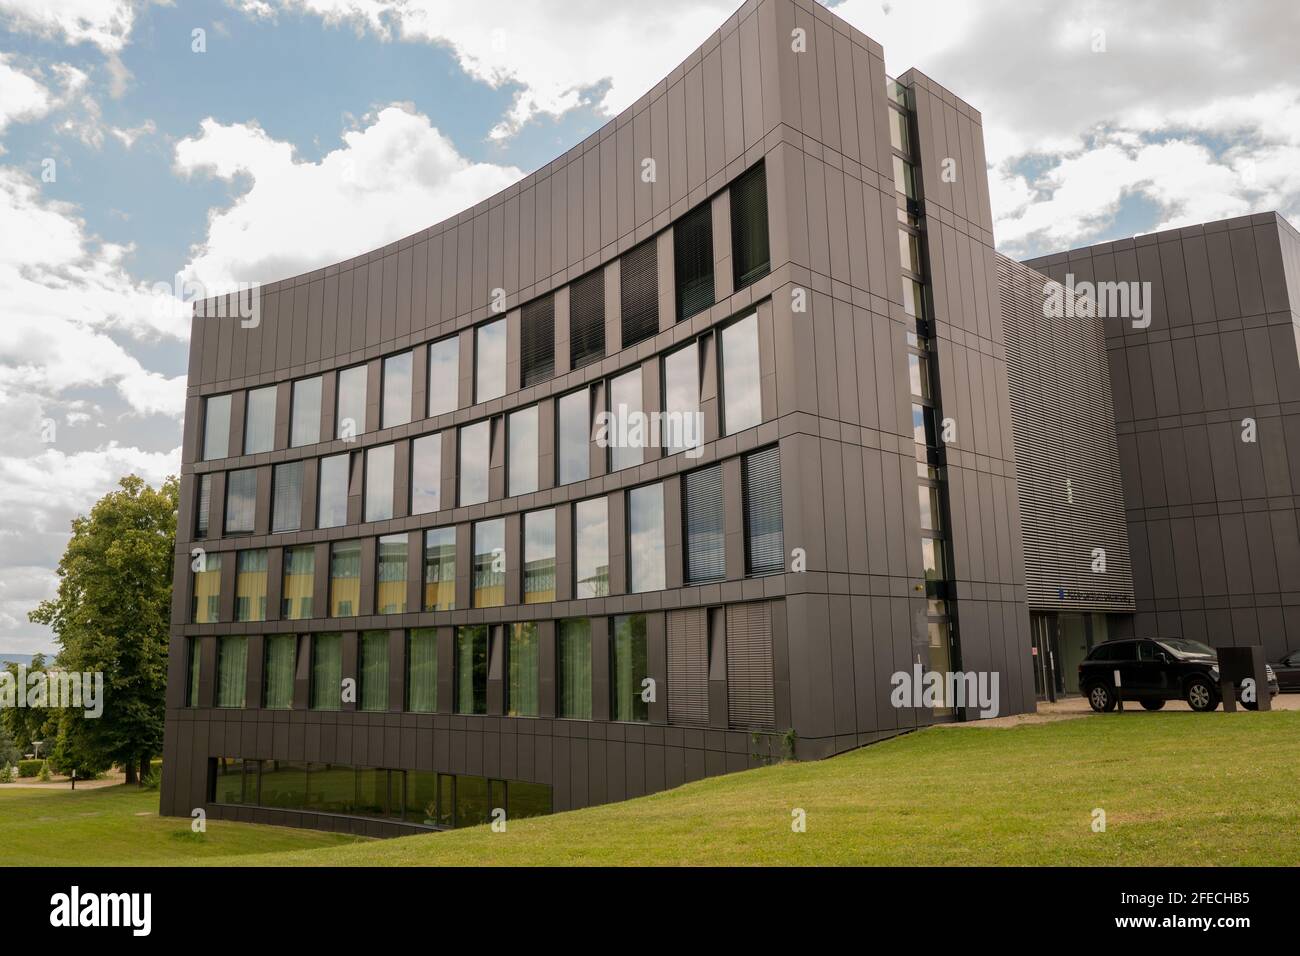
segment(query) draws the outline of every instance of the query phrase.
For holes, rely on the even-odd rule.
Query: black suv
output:
[[[1170,639],[1135,639],[1111,641],[1097,645],[1078,666],[1079,687],[1095,711],[1102,712],[1114,710],[1117,701],[1114,675],[1117,670],[1120,676],[1119,691],[1125,701],[1138,701],[1146,710],[1160,710],[1168,700],[1185,699],[1194,711],[1213,711],[1220,703],[1218,658],[1215,649],[1195,640]],[[1267,670],[1270,696],[1278,694],[1278,684],[1270,665]],[[1253,710],[1258,706],[1253,702],[1243,702],[1243,706]]]

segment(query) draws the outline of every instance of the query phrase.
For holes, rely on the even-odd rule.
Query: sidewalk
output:
[[[0,788],[25,789],[44,789],[71,790],[70,778],[52,773],[50,782],[41,782],[37,777],[27,778],[22,778],[11,784],[0,784]],[[95,780],[77,780],[76,790],[87,790],[113,786],[125,783],[125,776],[123,772],[116,770],[103,774]]]
[[[1071,695],[1053,702],[1038,701],[1036,713],[1015,715],[946,725],[956,727],[1002,728],[1088,717],[1115,716],[1098,714],[1093,711],[1084,697]],[[1135,714],[1155,718],[1169,712],[1190,712],[1191,708],[1186,701],[1168,701],[1161,711],[1147,712],[1137,703],[1126,703],[1123,715]],[[1272,710],[1300,711],[1300,694],[1278,694],[1272,700]],[[1224,714],[1221,705],[1215,713]],[[1238,707],[1238,713],[1249,713]]]

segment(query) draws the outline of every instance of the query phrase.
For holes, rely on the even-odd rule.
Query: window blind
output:
[[[598,269],[570,284],[570,365],[573,370],[602,358],[605,353],[605,296],[604,269]]]
[[[784,555],[779,446],[773,446],[746,456],[742,464],[745,510],[746,541],[748,556],[748,572],[754,574],[778,572],[784,569]]]
[[[620,261],[621,283],[621,310],[622,348],[626,348],[654,335],[658,330],[658,289],[657,240],[653,237],[623,255]]]
[[[670,611],[667,616],[667,650],[668,718],[670,724],[706,724],[708,720],[708,658],[707,611],[701,607],[687,610]]]
[[[206,538],[209,533],[210,521],[211,489],[212,477],[209,473],[199,476],[195,529],[196,538]]]
[[[526,303],[522,309],[521,340],[522,385],[526,387],[548,379],[554,374],[554,303],[552,295]]]
[[[272,532],[278,532],[299,530],[301,519],[304,463],[299,461],[278,465],[274,469],[273,514]]]
[[[677,317],[680,321],[714,304],[714,287],[711,202],[706,202],[674,224],[675,275],[677,286]]]
[[[683,478],[685,506],[687,582],[691,584],[720,579],[725,576],[724,496],[721,466],[715,466],[686,474]]]
[[[733,263],[736,289],[740,289],[767,274],[770,266],[766,188],[764,164],[760,162],[733,182],[730,191]]]
[[[726,639],[729,725],[734,728],[775,728],[773,689],[773,662],[770,611],[770,605],[764,602],[728,606],[726,610]]]

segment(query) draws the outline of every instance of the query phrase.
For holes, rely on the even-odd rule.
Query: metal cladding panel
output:
[[[1062,287],[1037,271],[997,255],[999,291],[1006,334],[1008,377],[1029,606],[1037,610],[1134,611],[1134,589],[1103,323],[1098,317],[1045,318],[1046,296],[1065,293]],[[1104,549],[1105,571],[1094,571],[1094,549]]]

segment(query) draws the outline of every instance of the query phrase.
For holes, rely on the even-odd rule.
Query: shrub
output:
[[[39,772],[39,780],[42,782],[49,782],[51,779],[51,774],[49,760],[44,760]]]
[[[159,789],[161,783],[162,769],[160,763],[153,766],[150,771],[141,781],[141,786],[146,789],[151,790],[155,790]]]
[[[13,783],[17,779],[16,774],[16,769],[11,765],[7,763],[2,767],[0,767],[0,783]]]
[[[45,760],[33,759],[25,759],[19,761],[17,767],[19,778],[30,778],[37,777],[40,773],[45,763]]]

